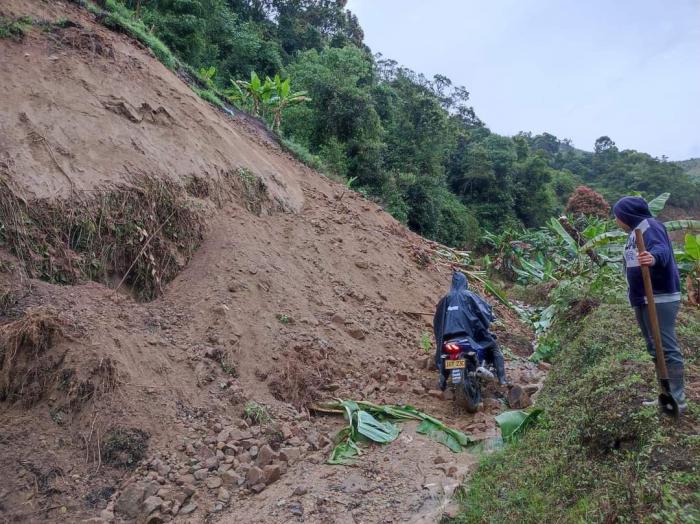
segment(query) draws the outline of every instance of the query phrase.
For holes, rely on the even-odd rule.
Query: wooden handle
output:
[[[668,380],[668,374],[665,361],[665,357],[661,339],[660,331],[654,298],[649,267],[640,265],[641,269],[648,308],[648,316],[654,342],[657,368],[660,380]],[[639,254],[646,251],[643,235],[639,229],[635,229],[636,242]]]

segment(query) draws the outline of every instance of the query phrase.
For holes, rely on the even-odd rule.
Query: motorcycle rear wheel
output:
[[[479,382],[477,378],[465,374],[461,384],[456,385],[455,390],[455,401],[457,406],[465,410],[469,413],[477,413],[481,399],[481,391]]]

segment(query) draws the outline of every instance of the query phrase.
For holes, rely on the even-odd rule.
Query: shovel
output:
[[[679,414],[678,404],[670,392],[670,385],[661,338],[653,292],[649,268],[648,266],[641,266],[643,280],[647,301],[649,322],[654,340],[656,369],[658,379],[662,390],[659,394],[658,401],[662,412],[677,418]],[[635,229],[636,242],[639,254],[646,251],[643,235],[639,229]]]

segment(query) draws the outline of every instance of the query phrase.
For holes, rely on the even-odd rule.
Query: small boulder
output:
[[[254,486],[264,482],[264,477],[263,470],[253,465],[248,471],[246,478],[246,485],[250,488],[254,487]]]
[[[279,454],[280,459],[290,464],[294,463],[299,458],[301,453],[299,448],[291,447],[285,447],[280,450],[280,456]]]
[[[528,407],[532,404],[529,396],[525,390],[519,385],[515,385],[508,391],[508,402],[509,406],[513,409],[523,409]]]
[[[205,480],[208,476],[209,472],[208,473],[208,469],[204,468],[195,471],[194,476],[195,479],[201,481]]]
[[[278,458],[278,454],[273,451],[269,445],[265,444],[259,449],[257,457],[257,465],[262,467],[271,464]]]
[[[206,482],[207,487],[210,489],[217,489],[221,487],[222,483],[222,479],[218,477],[214,476],[213,476],[209,478],[208,478]]]
[[[278,480],[281,476],[281,470],[279,465],[275,464],[276,465],[268,465],[263,468],[263,474],[264,484],[268,485]]]
[[[230,494],[228,490],[223,487],[220,487],[218,492],[217,495],[217,499],[222,502],[227,503],[230,499]]]
[[[143,512],[145,515],[149,515],[159,509],[160,509],[163,503],[163,499],[157,496],[151,496],[147,497],[143,503]]]
[[[146,490],[144,484],[140,482],[136,482],[131,484],[124,489],[115,504],[115,513],[133,519],[137,517],[141,512],[141,504],[146,496]]]

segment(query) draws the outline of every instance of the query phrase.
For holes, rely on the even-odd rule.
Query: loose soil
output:
[[[101,28],[86,11],[67,3],[11,0],[0,7],[0,16],[29,16],[51,22],[66,17],[77,26],[46,31],[33,27],[21,42],[0,40],[0,176],[16,197],[36,206],[44,199],[70,201],[78,192],[104,191],[146,175],[186,185],[208,211],[205,238],[184,269],[151,302],[136,302],[130,290],[115,292],[107,281],[61,286],[26,276],[26,262],[0,246],[0,311],[0,340],[9,340],[22,325],[40,333],[17,346],[12,362],[21,362],[12,391],[0,404],[0,520],[11,522],[63,521],[290,522],[434,522],[441,516],[451,494],[479,458],[475,453],[456,454],[416,433],[414,424],[406,423],[396,443],[368,447],[353,467],[324,464],[343,420],[309,414],[309,402],[334,398],[366,399],[378,403],[409,403],[482,440],[498,435],[493,416],[507,408],[508,390],[488,390],[482,411],[474,415],[458,413],[436,388],[437,377],[420,345],[421,335],[431,332],[431,312],[450,282],[449,268],[414,256],[432,247],[366,199],[296,162],[248,117],[225,115],[198,98],[181,80],[130,39]],[[509,379],[531,394],[539,389],[544,372],[521,357],[529,355],[531,334],[506,307],[498,305],[495,330],[507,350]],[[225,201],[192,186],[193,176],[214,184],[242,167],[260,181],[270,205],[252,207],[249,193]],[[251,420],[249,401],[263,406],[270,419]],[[2,342],[0,375],[11,369],[7,342]],[[28,357],[34,354],[52,365],[30,368]],[[52,337],[40,336],[49,325]]]

